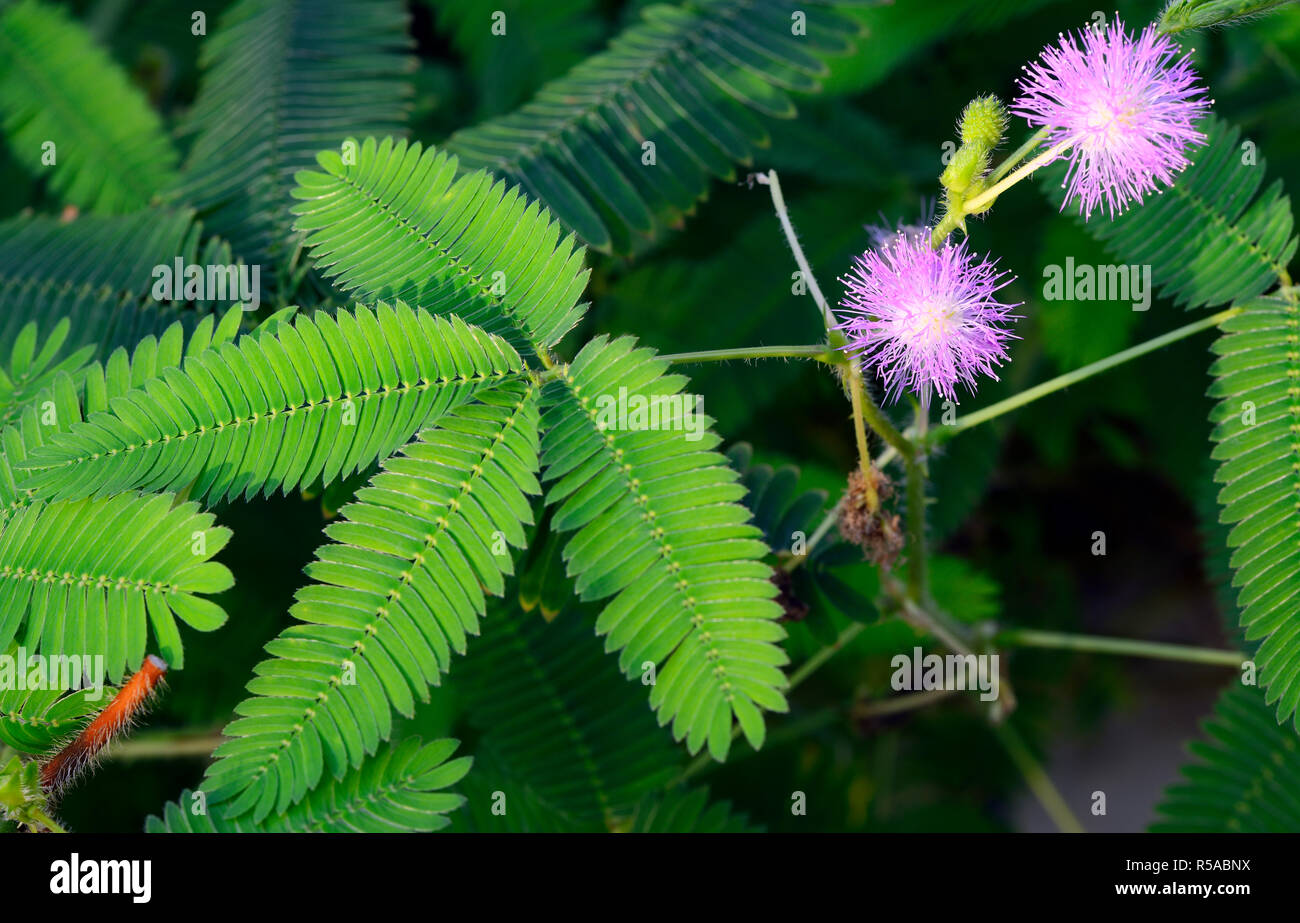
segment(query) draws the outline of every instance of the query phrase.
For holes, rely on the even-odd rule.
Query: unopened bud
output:
[[[987,151],[993,150],[1001,144],[1008,122],[1007,112],[1003,104],[996,96],[988,95],[975,98],[967,105],[961,116],[959,123],[959,134],[963,145],[970,145],[980,147]]]

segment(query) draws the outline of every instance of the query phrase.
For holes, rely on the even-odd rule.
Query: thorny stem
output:
[[[753,175],[754,180],[769,187],[771,198],[779,221],[802,276],[821,314],[828,334],[835,327],[835,319],[822,293],[796,235],[784,200],[776,171],[770,169],[768,172]]]
[[[993,639],[995,643],[1012,646],[1100,653],[1239,668],[1247,658],[1238,651],[1128,639],[1013,628],[997,633]]]
[[[1122,364],[1132,359],[1215,326],[1240,313],[1243,309],[1234,307],[1184,326],[1042,383],[980,410],[957,418],[953,423],[936,429],[926,442],[931,446],[948,439],[960,432],[1019,408],[1040,398]]]
[[[1072,812],[1056,787],[1016,732],[1007,723],[993,724],[993,729],[1012,761],[1020,771],[1031,790],[1054,823],[1061,832],[1074,833],[1084,833],[1083,828]]]

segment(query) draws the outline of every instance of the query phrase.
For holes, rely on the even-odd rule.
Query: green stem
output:
[[[1057,377],[972,413],[959,417],[951,424],[937,428],[930,436],[929,444],[933,445],[950,438],[960,432],[1019,408],[1031,402],[1167,345],[1217,325],[1241,312],[1242,308],[1234,307],[1164,334],[1098,361]]]
[[[842,364],[846,361],[841,352],[826,344],[814,345],[778,346],[707,350],[702,351],[662,355],[657,358],[676,364],[683,364],[719,361],[748,360],[768,358],[805,358],[830,364]]]
[[[1023,629],[1007,629],[994,636],[995,643],[1013,646],[1100,653],[1239,668],[1247,658],[1239,651],[1128,639]]]
[[[992,725],[993,730],[1003,745],[1012,761],[1017,767],[1035,796],[1060,831],[1070,833],[1083,833],[1083,829],[1054,784],[1016,732],[1006,722]]]
[[[954,690],[938,689],[906,694],[875,701],[860,703],[853,707],[851,712],[852,718],[859,719],[892,715],[925,707],[953,696]]]
[[[897,430],[871,398],[865,387],[865,382],[860,373],[856,375],[850,373],[850,387],[858,390],[863,420],[888,444],[905,458],[912,458],[916,453],[915,446]],[[855,363],[851,368],[857,368]]]
[[[819,650],[810,657],[791,675],[787,691],[792,691],[799,686],[836,654],[846,646],[865,629],[865,624],[860,622],[854,622],[841,631],[835,641]]]
[[[928,583],[925,530],[925,477],[917,456],[905,457],[907,492],[906,527],[908,535],[908,595],[912,600],[922,603],[928,599]]]
[[[871,456],[865,432],[863,410],[865,391],[858,363],[852,362],[849,367],[850,385],[849,389],[852,408],[852,415],[859,459],[859,466],[862,472],[868,512],[874,514],[879,508],[879,500],[870,471]]]
[[[753,177],[760,183],[768,185],[774,207],[788,244],[793,254],[803,279],[821,314],[828,334],[836,324],[835,319],[817,283],[807,259],[799,243],[786,206],[776,171],[772,169],[765,174],[757,174]]]
[[[994,169],[988,177],[988,182],[995,184],[1013,168],[1019,164],[1025,157],[1045,140],[1050,132],[1049,128],[1042,128],[1033,135]]]
[[[1071,145],[1071,141],[1063,141],[1048,149],[1024,164],[979,195],[964,203],[964,214],[974,214],[993,202],[1002,192],[1031,175],[1038,169],[1053,161]]]

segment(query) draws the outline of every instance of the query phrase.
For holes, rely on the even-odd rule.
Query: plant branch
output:
[[[928,444],[933,445],[946,440],[960,432],[1019,408],[1048,395],[1167,345],[1217,325],[1241,312],[1241,308],[1233,307],[1184,326],[1072,371],[1049,380],[975,412],[959,417],[951,424],[936,428],[929,437]]]
[[[995,733],[1037,799],[1060,831],[1070,833],[1083,833],[1083,828],[1054,784],[1016,732],[1006,722],[992,725]]]
[[[1033,174],[1035,171],[1053,161],[1071,145],[1071,141],[1063,141],[1048,149],[1024,164],[982,193],[964,203],[964,214],[975,214],[993,202],[1003,192],[1012,186]]]
[[[1014,646],[1110,654],[1239,668],[1247,658],[1238,651],[1131,639],[1084,635],[1026,629],[1007,629],[995,635],[994,640],[998,644]]]
[[[1013,168],[1020,164],[1027,155],[1041,144],[1047,137],[1050,130],[1042,127],[1017,149],[1000,163],[988,176],[988,182],[995,184]]]
[[[755,347],[710,350],[662,355],[657,358],[676,364],[686,364],[719,361],[748,360],[770,358],[805,358],[834,365],[843,364],[846,360],[841,352],[826,344],[810,345]]]
[[[766,173],[760,173],[753,176],[754,180],[769,187],[771,198],[786,239],[809,291],[821,313],[828,334],[834,327],[836,322],[827,302],[818,285],[791,223],[776,171],[770,170]]]

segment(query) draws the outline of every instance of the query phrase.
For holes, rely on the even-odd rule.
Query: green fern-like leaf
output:
[[[96,350],[89,344],[57,361],[68,335],[71,324],[65,319],[58,323],[37,351],[38,331],[34,322],[25,326],[14,341],[7,369],[0,367],[0,426],[8,425],[14,421],[23,407],[39,393],[50,386],[61,373],[70,373],[82,368]]]
[[[654,4],[643,11],[644,19],[617,36],[606,51],[588,59],[564,77],[544,86],[533,100],[515,112],[454,134],[446,144],[469,169],[487,168],[512,181],[543,202],[586,243],[600,250],[628,252],[635,236],[654,237],[665,227],[677,227],[706,193],[711,178],[734,178],[734,163],[747,164],[770,140],[756,114],[791,119],[796,111],[788,92],[816,92],[829,70],[825,59],[850,53],[861,27],[820,0],[801,4],[798,11],[806,18],[806,32],[795,35],[790,4],[773,0],[704,0],[684,7]]]
[[[30,676],[20,683],[17,674],[6,677],[4,667],[0,669],[0,722],[0,742],[27,754],[46,754],[53,751],[57,745],[79,731],[116,693],[112,688],[85,688],[68,691],[62,689],[20,688]],[[61,677],[72,683],[83,682],[79,659],[56,665]],[[18,646],[10,646],[6,653],[15,670],[20,668],[17,660]]]
[[[1273,285],[1297,250],[1292,212],[1279,180],[1260,193],[1265,175],[1264,159],[1245,158],[1239,130],[1211,115],[1200,126],[1209,143],[1192,151],[1193,164],[1177,177],[1172,187],[1109,221],[1095,216],[1086,226],[1088,231],[1125,262],[1150,265],[1161,294],[1189,308],[1218,305],[1252,298]],[[1046,171],[1045,185],[1058,205],[1062,200],[1063,166]]]
[[[390,736],[393,709],[410,716],[417,697],[427,700],[427,687],[449,669],[452,652],[465,653],[467,636],[476,635],[488,593],[500,595],[513,565],[510,554],[495,552],[496,537],[517,547],[524,543],[523,525],[533,518],[526,495],[537,494],[537,398],[535,386],[516,380],[479,395],[480,401],[457,409],[391,459],[325,531],[337,542],[322,546],[306,572],[318,582],[301,589],[291,614],[300,621],[266,647],[274,658],[260,663],[248,688],[254,695],[235,708],[240,717],[225,729],[232,739],[219,747],[203,787],[211,801],[228,803],[228,817],[252,812],[254,823],[301,800],[328,769],[337,778]]]
[[[330,150],[317,156],[324,171],[297,174],[295,229],[308,232],[307,242],[319,270],[344,290],[363,300],[394,297],[437,314],[456,313],[467,321],[503,335],[519,348],[529,344],[538,352],[556,343],[581,317],[584,309],[576,304],[590,274],[583,268],[584,250],[575,248],[572,235],[560,241],[560,224],[518,190],[480,171],[456,179],[457,159],[435,149],[386,138],[364,140],[352,165]]]
[[[1293,832],[1300,827],[1300,739],[1290,727],[1276,724],[1258,690],[1238,683],[1223,692],[1210,719],[1203,725],[1207,740],[1194,742],[1188,747],[1196,760],[1181,769],[1186,780],[1169,788],[1157,810],[1160,817],[1152,826],[1152,832]]]
[[[709,802],[707,789],[697,789],[686,792],[675,792],[659,796],[648,796],[639,806],[633,817],[629,832],[640,833],[748,833],[761,832],[762,828],[750,824],[747,815],[733,812],[729,802]]]
[[[12,408],[13,424],[0,431],[0,527],[5,523],[14,510],[31,499],[32,490],[19,487],[17,465],[26,458],[31,448],[42,444],[55,433],[64,431],[93,414],[107,411],[112,400],[162,374],[165,370],[178,368],[184,358],[233,340],[238,331],[243,313],[239,308],[231,308],[218,323],[213,315],[204,316],[186,339],[184,323],[177,321],[159,337],[148,336],[137,343],[132,354],[120,347],[109,357],[106,364],[93,363],[74,376],[61,367],[34,380],[49,382],[46,386]],[[39,365],[39,357],[32,361],[29,371]],[[41,356],[51,347],[48,343]],[[59,338],[52,335],[51,344]],[[72,364],[75,356],[64,364]]]
[[[156,265],[171,266],[178,256],[188,265],[231,264],[228,247],[214,238],[200,246],[200,228],[189,211],[148,209],[121,216],[83,216],[69,223],[46,217],[18,218],[0,223],[0,342],[14,343],[23,327],[35,321],[41,329],[51,329],[66,319],[71,331],[61,347],[60,357],[91,343],[102,358],[119,346],[133,347],[144,336],[160,333],[180,317],[179,306],[152,300]],[[195,306],[204,314],[213,305],[207,302]]]
[[[543,459],[549,504],[558,505],[551,528],[574,532],[563,553],[582,599],[613,597],[596,623],[610,650],[621,650],[620,665],[626,674],[641,673],[645,662],[662,664],[650,697],[661,724],[673,722],[673,735],[695,753],[706,743],[716,759],[724,759],[731,744],[733,715],[755,749],[764,741],[764,721],[759,709],[786,711],[781,667],[788,659],[776,642],[784,637],[771,569],[760,560],[769,551],[739,500],[745,493],[737,474],[715,450],[719,437],[704,429],[683,433],[686,420],[661,409],[660,428],[620,429],[603,416],[625,387],[628,407],[652,397],[686,399],[693,414],[696,401],[680,393],[687,379],[664,373],[668,365],[628,336],[611,342],[604,336],[593,339],[548,387],[544,421]]]
[[[431,832],[449,825],[448,815],[465,802],[462,796],[444,791],[462,779],[471,765],[468,757],[448,760],[459,744],[454,740],[437,740],[421,747],[419,739],[409,739],[396,746],[386,748],[339,779],[329,779],[312,790],[303,801],[286,812],[256,822],[249,816],[231,817],[218,806],[195,813],[195,795],[186,789],[177,802],[167,804],[162,818],[151,816],[146,822],[147,833],[248,833],[252,832],[343,833]]]
[[[470,809],[457,816],[455,826],[478,830],[617,830],[645,794],[659,790],[679,773],[679,753],[646,709],[641,682],[624,678],[604,654],[585,610],[573,605],[549,622],[508,602],[496,605],[489,616],[490,631],[458,666],[447,687],[480,735],[475,745]],[[506,814],[494,813],[492,792],[503,792],[507,800]]]
[[[506,343],[460,321],[380,303],[374,311],[363,306],[331,316],[322,312],[278,326],[272,335],[248,338],[188,357],[183,366],[109,401],[109,409],[50,437],[19,463],[30,475],[19,483],[52,498],[111,495],[128,489],[177,490],[193,484],[189,495],[213,500],[289,488],[348,475],[388,455],[418,431],[479,390],[523,369],[517,353]]]
[[[150,624],[162,656],[174,669],[183,667],[183,648],[176,618],[200,631],[213,631],[227,619],[223,609],[203,596],[226,590],[234,581],[227,567],[210,560],[229,540],[230,530],[213,525],[213,517],[190,503],[175,505],[171,494],[143,497],[125,492],[110,499],[30,504],[16,511],[0,534],[0,650],[19,637],[29,651],[62,656],[103,655],[103,670],[116,681],[144,659]],[[111,536],[111,541],[88,541],[92,535]]]
[[[173,198],[196,207],[212,230],[230,240],[235,251],[253,263],[277,262],[290,244],[288,207],[294,172],[311,167],[318,150],[339,148],[349,132],[399,133],[405,131],[407,100],[412,91],[404,74],[412,70],[403,4],[394,0],[243,0],[224,14],[220,27],[202,47],[201,62],[205,72],[199,96],[181,132],[195,138]]]
[[[1242,304],[1242,313],[1225,321],[1213,349],[1218,357],[1210,369],[1214,380],[1208,393],[1219,400],[1212,413],[1214,449],[1211,457],[1220,462],[1214,478],[1220,485],[1221,522],[1233,524],[1227,540],[1233,551],[1230,559],[1241,622],[1247,641],[1262,639],[1255,657],[1267,702],[1276,705],[1279,722],[1294,716],[1300,703],[1300,647],[1295,636],[1300,624],[1294,609],[1300,592],[1300,549],[1294,539],[1300,531],[1300,509],[1295,501],[1300,488],[1300,409],[1296,398],[1300,369],[1296,343],[1300,341],[1300,308],[1293,299],[1265,297]]]
[[[0,115],[3,119],[3,131],[16,158],[37,175],[49,173],[51,185],[65,202],[104,213],[124,213],[143,206],[171,180],[177,157],[159,119],[119,67],[62,8],[35,0],[23,0],[0,13]],[[53,142],[54,164],[46,164],[47,142]]]

